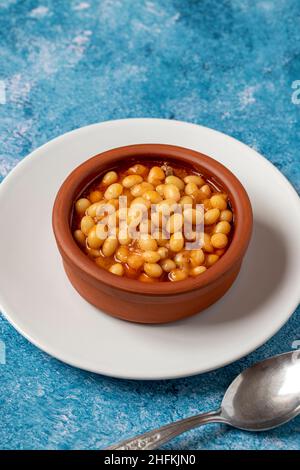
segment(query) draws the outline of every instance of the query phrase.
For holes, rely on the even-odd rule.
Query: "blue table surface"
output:
[[[300,190],[299,131],[300,108],[292,87],[294,81],[300,79],[300,2],[296,0],[73,0],[0,0],[0,176],[2,180],[17,163],[38,146],[67,131],[95,122],[127,117],[158,117],[190,121],[214,128],[236,137],[263,154]],[[299,308],[284,327],[263,346],[245,358],[222,369],[191,378],[170,381],[140,382],[112,379],[78,370],[63,364],[37,349],[15,331],[2,316],[0,320],[0,342],[6,346],[6,364],[0,365],[0,447],[6,449],[100,449],[118,440],[171,421],[214,408],[218,405],[227,386],[242,369],[265,357],[292,349],[293,341],[300,340]],[[246,433],[219,425],[210,425],[181,436],[164,447],[170,449],[300,449],[300,416],[279,429],[261,433]]]

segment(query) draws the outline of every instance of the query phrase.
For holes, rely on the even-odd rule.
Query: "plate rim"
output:
[[[286,323],[298,307],[300,300],[300,291],[299,294],[299,299],[289,305],[286,310],[286,314],[275,328],[271,328],[269,334],[255,345],[240,351],[238,354],[233,353],[224,361],[220,362],[217,366],[198,369],[188,369],[184,372],[174,373],[165,373],[161,376],[153,373],[146,375],[126,373],[120,370],[106,370],[104,365],[101,371],[87,365],[84,360],[80,363],[75,360],[66,359],[60,354],[52,350],[51,346],[45,346],[39,342],[38,338],[33,337],[17,324],[13,318],[13,314],[10,310],[0,290],[0,309],[6,319],[16,330],[20,334],[35,346],[44,352],[58,360],[73,367],[90,372],[120,379],[133,380],[167,380],[188,377],[216,370],[234,362],[246,356],[260,347],[276,334]],[[0,185],[0,199],[5,188],[9,185],[11,180],[15,179],[24,168],[34,160],[39,157],[39,153],[46,147],[52,146],[61,140],[72,137],[72,135],[81,132],[83,133],[94,127],[104,126],[119,125],[128,122],[162,122],[174,125],[202,128],[206,131],[214,134],[217,133],[223,138],[231,140],[236,144],[251,151],[274,171],[274,169],[280,179],[295,201],[297,201],[300,209],[300,199],[296,190],[286,177],[266,158],[258,152],[242,142],[231,136],[220,131],[198,124],[182,121],[159,118],[125,118],[100,122],[74,129],[56,137],[43,144],[31,152],[21,160],[17,164],[2,181]]]

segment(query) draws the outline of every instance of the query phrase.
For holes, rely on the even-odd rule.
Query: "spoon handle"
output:
[[[133,438],[125,440],[107,448],[106,450],[152,450],[156,449],[161,445],[167,442],[173,438],[187,431],[204,424],[216,422],[226,422],[224,418],[221,415],[221,409],[214,411],[194,416],[178,421],[148,432]]]

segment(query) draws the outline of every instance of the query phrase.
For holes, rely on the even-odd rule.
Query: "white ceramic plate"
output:
[[[1,231],[0,256],[0,301],[3,312],[14,327],[36,346],[66,363],[91,371],[116,377],[140,379],[174,378],[200,373],[220,367],[245,355],[264,343],[284,324],[296,308],[300,298],[300,259],[295,248],[299,244],[300,222],[300,205],[298,195],[278,170],[252,149],[232,138],[208,128],[181,122],[153,119],[130,119],[102,123],[75,130],[48,143],[35,151],[18,165],[8,176],[0,187],[1,220],[5,222]],[[252,202],[255,222],[253,238],[239,277],[225,297],[201,314],[173,324],[154,326],[133,324],[118,320],[98,311],[79,296],[69,283],[64,273],[51,228],[51,213],[56,192],[67,175],[78,165],[93,155],[111,148],[138,143],[163,143],[188,147],[209,155],[227,166],[243,182]]]

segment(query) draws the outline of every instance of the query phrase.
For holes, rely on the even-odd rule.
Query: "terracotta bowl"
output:
[[[58,248],[62,257],[65,271],[70,281],[79,294],[96,307],[120,319],[142,323],[165,323],[181,319],[198,313],[221,298],[230,287],[238,275],[252,233],[252,209],[247,193],[237,178],[225,167],[210,157],[188,149],[169,145],[153,144],[143,144],[118,148],[104,152],[88,160],[75,169],[66,179],[59,190],[53,207],[53,228]],[[140,281],[114,275],[96,265],[77,245],[73,238],[70,227],[74,202],[85,188],[100,174],[106,171],[117,168],[120,162],[130,165],[134,162],[140,162],[144,159],[148,161],[167,161],[191,166],[213,181],[228,194],[234,214],[234,228],[232,241],[222,258],[204,273],[197,277],[175,282],[144,283]]]

